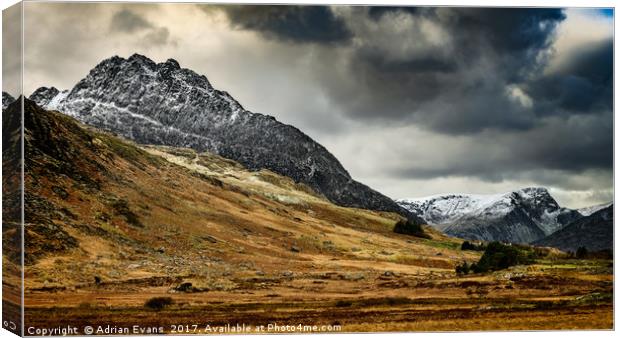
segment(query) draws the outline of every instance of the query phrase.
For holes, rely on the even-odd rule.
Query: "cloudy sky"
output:
[[[512,9],[395,7],[221,6],[189,4],[25,3],[25,94],[29,94],[39,86],[72,87],[103,59],[115,55],[127,57],[136,52],[160,62],[172,57],[185,67],[207,76],[215,87],[229,92],[248,110],[274,116],[280,121],[296,126],[332,151],[354,178],[394,198],[416,197],[450,192],[497,193],[527,186],[547,186],[562,205],[577,207],[613,200],[613,12],[599,9]]]

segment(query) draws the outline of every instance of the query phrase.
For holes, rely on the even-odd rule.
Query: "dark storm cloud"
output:
[[[114,32],[130,34],[136,34],[139,32],[144,32],[140,39],[139,44],[143,46],[163,46],[169,43],[170,33],[169,29],[166,27],[158,27],[134,11],[125,8],[118,11],[112,16],[110,23],[110,30]]]
[[[354,37],[360,41],[356,51],[351,54],[348,64],[350,77],[357,79],[348,87],[334,78],[326,82],[335,84],[329,89],[335,101],[345,106],[343,110],[355,118],[367,118],[378,122],[393,120],[399,124],[404,120],[425,125],[434,130],[445,133],[476,133],[490,128],[507,130],[528,128],[534,126],[536,115],[524,111],[531,107],[523,107],[518,100],[506,94],[506,86],[520,85],[543,66],[556,27],[565,17],[561,9],[522,9],[412,8],[382,7],[368,9],[369,25],[378,25],[379,35],[369,38],[360,34]],[[410,43],[419,45],[418,50],[401,53],[399,44],[407,38],[392,35],[383,27],[389,27],[389,21],[403,19],[406,15],[411,23],[411,30],[402,33],[420,37]],[[428,22],[444,32],[446,41],[424,41],[425,34],[416,22]],[[385,41],[380,41],[391,37],[393,46],[385,46]],[[380,36],[381,30],[385,30],[385,36]],[[354,93],[357,97],[348,100]]]
[[[558,26],[566,20],[565,10],[554,8],[362,7],[340,8],[288,6],[226,7],[227,17],[235,27],[257,31],[268,37],[291,43],[317,42],[330,52],[315,51],[316,81],[321,84],[334,110],[355,121],[366,121],[381,128],[408,125],[416,126],[445,137],[462,136],[471,140],[467,147],[441,156],[424,164],[417,158],[411,158],[410,149],[403,150],[401,158],[393,162],[391,173],[403,178],[470,177],[496,182],[514,177],[520,173],[547,170],[576,173],[612,167],[611,95],[612,41],[584,46],[560,69],[546,71],[553,54]],[[320,24],[321,20],[331,23],[338,22],[337,30]],[[311,16],[306,11],[317,11]]]
[[[376,20],[381,18],[385,13],[401,12],[415,14],[424,9],[420,7],[405,7],[383,6],[373,6],[368,9],[368,13],[371,18]]]
[[[142,43],[148,46],[160,46],[165,45],[169,43],[170,32],[169,32],[168,28],[164,27],[160,27],[152,30],[144,36]]]
[[[558,117],[548,118],[541,126],[519,133],[486,132],[457,141],[445,148],[437,149],[436,159],[431,155],[427,163],[412,161],[395,164],[388,172],[402,178],[469,177],[476,177],[484,181],[497,182],[518,177],[523,173],[538,173],[542,170],[570,173],[581,173],[593,170],[607,171],[613,169],[613,129],[611,112],[603,115],[593,116],[578,116],[563,124]]]
[[[430,56],[420,57],[415,59],[405,60],[387,60],[380,55],[367,50],[365,57],[368,62],[373,64],[373,67],[381,74],[387,74],[391,76],[410,76],[413,74],[436,73],[451,73],[457,70],[457,64],[450,60],[443,60]]]
[[[553,113],[558,114],[585,114],[598,113],[602,111],[609,111],[613,109],[613,40],[609,39],[586,47],[575,54],[563,68],[552,74],[542,77],[537,81],[531,82],[527,90],[538,103],[537,108],[539,114]]]
[[[268,38],[289,42],[306,43],[312,42],[329,43],[343,42],[350,39],[351,35],[342,19],[336,17],[329,7],[323,6],[288,6],[266,5],[224,5],[219,7],[225,12],[233,27],[241,29],[258,31]]]
[[[569,190],[603,189],[609,198],[613,164],[613,39],[584,44],[562,57],[566,60],[561,67],[549,68],[554,52],[557,28],[566,18],[562,10],[447,9],[410,11],[386,10],[364,22],[375,31],[385,30],[384,36],[366,38],[356,35],[355,39],[362,41],[348,60],[348,75],[357,80],[344,82],[329,74],[323,74],[332,97],[351,118],[366,120],[378,125],[399,126],[407,123],[429,131],[439,143],[418,139],[401,148],[389,143],[384,145],[399,155],[383,161],[386,177],[420,181],[454,179],[479,180],[483,184],[500,185],[504,182],[526,182]],[[390,35],[388,20],[398,20],[410,26],[408,33],[420,41],[430,34],[423,34],[417,22],[433,23],[446,34],[419,47],[404,54],[398,45],[407,42],[405,33]],[[393,46],[377,43],[382,39],[393,38]],[[417,151],[414,147],[424,147],[434,151]],[[402,143],[407,135],[394,136]]]
[[[130,33],[150,28],[153,28],[153,25],[145,19],[139,15],[127,9],[123,9],[114,14],[111,21],[110,26],[111,31],[120,31]]]
[[[462,41],[471,41],[473,36],[478,41],[485,40],[497,53],[535,50],[547,47],[550,42],[550,36],[556,28],[557,24],[564,20],[565,16],[562,9],[528,8],[454,8],[454,20],[451,25],[454,33],[459,34]],[[475,46],[464,46],[471,48]]]

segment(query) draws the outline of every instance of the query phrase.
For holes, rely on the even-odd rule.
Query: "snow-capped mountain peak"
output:
[[[589,216],[595,213],[600,210],[604,209],[614,204],[612,203],[614,202],[607,202],[609,203],[605,203],[587,207],[581,208],[576,210],[579,212],[584,216]]]
[[[455,194],[437,195],[429,197],[397,200],[397,203],[410,211],[427,220],[429,224],[433,225],[449,234],[466,238],[488,240],[503,240],[515,242],[531,242],[552,233],[580,216],[576,211],[560,207],[545,187],[528,187],[511,192],[498,194]]]
[[[405,208],[421,216],[432,225],[437,225],[448,224],[453,222],[464,215],[473,213],[500,200],[505,194],[486,195],[478,194],[467,194],[461,193],[457,194],[436,195],[418,198],[400,199],[396,202]]]

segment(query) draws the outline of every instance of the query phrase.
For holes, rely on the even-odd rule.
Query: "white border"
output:
[[[219,0],[218,3],[261,3],[284,4],[329,4],[376,5],[425,6],[470,6],[493,7],[597,7],[616,8],[616,1],[602,0],[521,0],[517,1],[499,0],[469,0],[465,1],[443,0],[426,1],[412,0],[318,0],[306,1],[292,0],[270,0],[266,1],[256,0]],[[467,338],[489,338],[499,336],[512,338],[523,337],[544,337],[581,338],[585,336],[589,338],[608,337],[615,336],[615,331],[530,331],[508,332],[483,332],[451,333],[439,332],[435,333],[372,333],[373,337],[383,338],[392,337],[449,337],[453,336]],[[614,104],[620,90],[616,82],[618,55],[616,51],[615,37],[618,32],[618,27],[614,25]],[[106,1],[85,1],[89,2],[143,2],[147,3],[162,2],[170,2],[183,3],[196,2],[213,3],[217,1],[194,1],[172,0],[163,1],[135,0],[128,1],[118,0],[108,0]],[[619,141],[615,136],[615,132],[620,122],[614,118],[614,178],[617,171],[617,146]],[[618,280],[614,277],[614,327],[616,327],[620,316],[615,307],[618,295],[615,291],[618,285]],[[369,334],[329,334],[329,337],[367,338]],[[4,9],[19,2],[15,0],[2,0],[1,8]],[[26,0],[26,2],[85,2],[76,0],[50,1]],[[0,337],[16,337],[11,333],[4,329],[0,329]],[[614,253],[618,252],[619,243],[617,239],[617,232],[614,232]],[[286,338],[296,337],[298,335],[268,335]],[[614,189],[614,200],[618,200],[619,192]],[[618,271],[618,261],[614,260],[614,271]],[[248,337],[237,335],[226,335],[226,337]],[[166,337],[186,337],[180,336],[166,335]],[[0,83],[3,78],[0,74]],[[138,337],[136,336],[124,336],[128,337]],[[2,292],[0,287],[0,297]],[[2,57],[0,53],[0,62]]]

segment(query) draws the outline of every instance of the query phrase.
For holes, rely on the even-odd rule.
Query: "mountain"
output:
[[[589,251],[613,250],[613,204],[595,212],[590,215],[577,220],[571,223],[554,233],[540,240],[534,242],[535,245],[542,246],[556,247],[562,250],[576,252],[579,247],[584,247]]]
[[[11,260],[20,260],[23,242],[21,237],[22,219],[22,196],[21,192],[22,152],[21,115],[22,117],[21,98],[16,100],[3,91],[2,130],[2,221],[3,255]],[[3,265],[3,280],[9,280],[18,281],[22,278],[20,269],[12,269]],[[5,293],[19,294],[22,290],[18,287],[11,290],[3,289]],[[6,107],[3,105],[11,101]]]
[[[279,122],[274,117],[250,112],[245,109],[227,92],[214,89],[206,77],[179,66],[177,61],[170,59],[162,63],[156,63],[142,55],[135,54],[127,59],[115,56],[101,62],[70,90],[60,91],[55,88],[39,88],[29,97],[44,108],[61,111],[89,125],[118,134],[142,144],[151,144],[193,148],[199,152],[208,151],[236,161],[252,170],[268,169],[311,187],[334,203],[343,206],[397,212],[420,224],[425,222],[402,208],[391,199],[354,180],[339,162],[329,151],[296,128]]]
[[[613,202],[608,202],[610,203],[606,203],[583,208],[577,209],[578,212],[584,216],[589,216],[598,211],[606,208],[613,204]]]
[[[582,216],[577,211],[560,207],[545,188],[536,187],[523,189],[503,194],[484,195],[462,194],[454,194],[433,196],[424,198],[396,200],[398,204],[428,221],[432,225],[450,235],[467,239],[491,241],[495,240],[519,243],[528,243],[543,238]]]
[[[180,284],[186,277],[203,290],[236,290],[253,285],[253,279],[281,282],[293,279],[292,271],[305,281],[310,275],[336,272],[345,276],[356,276],[362,271],[369,274],[363,281],[377,281],[387,267],[419,273],[425,266],[450,271],[465,258],[472,259],[472,254],[457,249],[461,242],[429,229],[429,239],[395,235],[392,228],[404,218],[398,214],[337,206],[304,185],[268,170],[250,171],[239,163],[211,153],[165,146],[140,146],[132,142],[78,123],[75,119],[58,112],[43,110],[27,98],[24,102],[24,162],[26,263],[30,277],[25,281],[27,290],[70,287],[98,293],[102,290],[93,286],[93,280],[103,281],[106,288],[117,288],[121,291],[152,288],[161,292],[161,286]],[[12,126],[19,131],[20,107],[16,102],[8,107],[4,127]],[[20,265],[21,255],[6,255],[9,264]],[[3,146],[7,149],[20,140],[12,137]],[[333,261],[350,260],[360,263],[335,265]],[[12,234],[7,228],[3,227],[4,235]],[[4,187],[11,177],[3,177]],[[153,292],[144,292],[145,298]]]
[[[503,197],[503,194],[497,195],[452,194],[446,195],[439,195],[420,198],[396,200],[398,204],[412,212],[422,217],[431,225],[437,226],[450,224],[462,217],[488,205],[492,204]]]
[[[3,110],[7,108],[9,104],[10,104],[15,101],[15,98],[8,93],[3,91],[2,94],[2,108]]]

